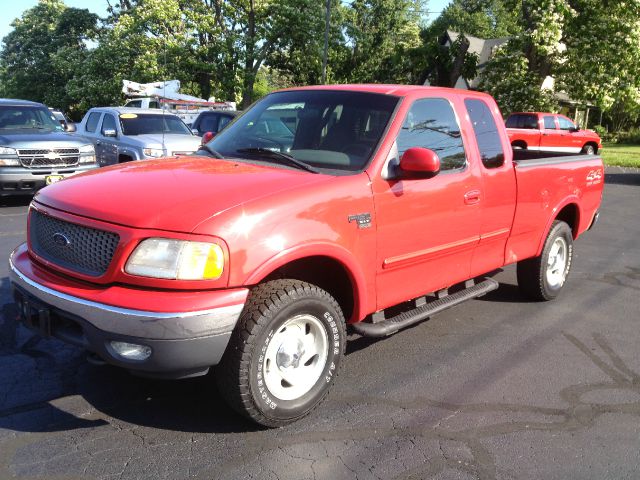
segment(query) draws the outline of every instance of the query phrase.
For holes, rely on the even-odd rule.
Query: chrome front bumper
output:
[[[209,367],[220,361],[244,305],[240,304],[193,312],[156,312],[121,308],[91,301],[63,293],[43,285],[24,275],[10,259],[10,277],[17,305],[26,326],[45,336],[51,336],[94,352],[106,362],[144,375],[178,378],[206,373]],[[153,353],[147,360],[135,361],[120,357],[109,345],[115,341],[151,346]]]

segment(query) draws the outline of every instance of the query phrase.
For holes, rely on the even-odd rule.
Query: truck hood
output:
[[[163,137],[161,134],[146,134],[127,137],[144,148],[162,148],[163,144],[169,156],[176,152],[193,152],[197,150],[200,145],[201,141],[200,137],[184,134],[168,134]]]
[[[83,174],[71,177],[40,190],[33,199],[39,203],[70,213],[131,227],[155,229],[189,233],[205,220],[222,212],[268,195],[290,189],[299,188],[316,182],[330,180],[330,176],[283,168],[253,165],[248,163],[194,156],[132,162],[94,170]]]
[[[0,146],[15,148],[36,148],[46,142],[46,148],[64,147],[69,145],[78,146],[89,144],[90,142],[82,137],[64,132],[26,129],[18,129],[14,130],[5,130],[0,132]]]

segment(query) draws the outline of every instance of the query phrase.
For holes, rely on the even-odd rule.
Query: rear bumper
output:
[[[99,166],[95,163],[75,167],[52,169],[30,169],[22,167],[4,167],[0,168],[0,195],[32,195],[40,189],[46,186],[46,177],[53,175],[59,175],[67,177],[97,168]]]
[[[10,257],[10,277],[13,291],[22,322],[29,328],[44,336],[51,336],[71,344],[85,348],[97,354],[107,363],[125,368],[139,374],[172,378],[179,378],[206,373],[209,367],[218,363],[223,355],[232,332],[244,306],[244,302],[224,306],[227,291],[201,292],[210,296],[211,308],[206,310],[162,312],[125,308],[101,303],[69,294],[43,284],[34,272],[38,273],[38,268],[20,268],[21,264],[31,261],[21,246]],[[142,345],[151,349],[151,355],[143,360],[132,360],[119,355],[112,346],[113,341]],[[163,296],[165,300],[173,292],[159,291],[148,291],[150,305],[154,305],[154,297]]]

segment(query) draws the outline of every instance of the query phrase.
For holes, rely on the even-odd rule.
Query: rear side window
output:
[[[555,121],[553,116],[544,116],[543,120],[544,122],[544,128],[547,129],[551,129],[555,130],[556,128]]]
[[[430,149],[438,154],[441,164],[441,171],[460,169],[466,165],[466,157],[459,126],[452,107],[447,100],[435,98],[418,100],[413,104],[406,117],[397,139],[398,152],[400,156],[408,149],[414,147],[420,147]]]
[[[103,135],[106,130],[117,130],[116,125],[116,121],[113,115],[107,114],[105,114],[102,126],[101,132]]]
[[[85,131],[89,132],[93,132],[95,131],[99,121],[101,114],[100,112],[93,112],[89,114],[89,116],[85,125]]]
[[[218,133],[218,115],[214,114],[207,114],[202,116],[198,127],[198,131],[202,134],[209,132]]]
[[[508,117],[506,123],[506,128],[531,129],[538,129],[538,119],[536,115],[530,114],[513,114]]]
[[[503,147],[496,123],[492,114],[488,106],[484,101],[475,99],[466,99],[465,103],[473,128],[478,147],[483,164],[487,168],[496,168],[502,166],[504,162],[504,154]]]

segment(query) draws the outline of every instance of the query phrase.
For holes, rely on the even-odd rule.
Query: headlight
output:
[[[163,149],[151,148],[144,148],[143,151],[144,155],[150,157],[156,158],[161,157],[165,154]]]
[[[130,274],[139,276],[168,279],[189,280],[213,280],[218,278],[222,275],[224,267],[224,255],[221,247],[215,243],[187,241],[163,238],[149,238],[142,241],[136,248],[127,261],[125,271]]]
[[[0,159],[0,166],[19,166],[20,164],[17,154],[17,150],[12,148],[6,147],[0,147],[0,156],[5,157]]]
[[[95,163],[96,160],[95,155],[95,150],[93,145],[89,144],[80,147],[79,150],[80,155],[79,160],[79,164],[84,164]]]

